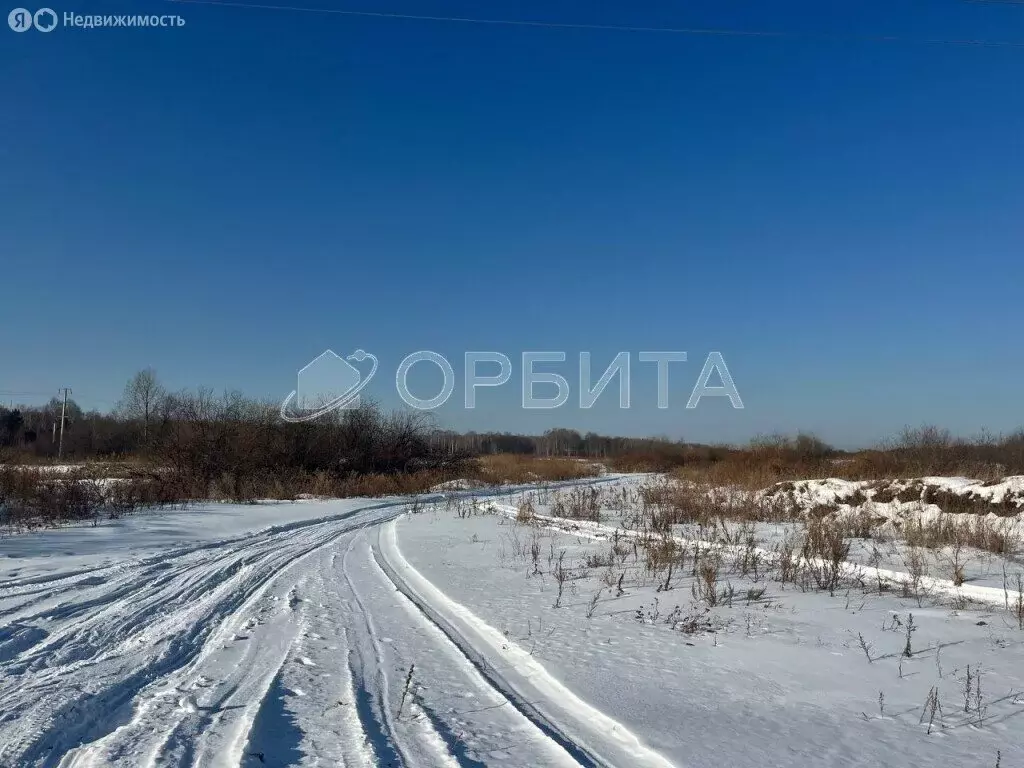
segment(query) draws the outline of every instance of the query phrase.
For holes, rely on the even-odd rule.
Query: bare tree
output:
[[[143,425],[143,432],[144,442],[148,444],[149,438],[149,424],[159,405],[166,398],[166,391],[157,379],[156,372],[151,368],[147,368],[140,371],[127,383],[121,400],[118,405],[118,409],[125,417],[141,421]]]

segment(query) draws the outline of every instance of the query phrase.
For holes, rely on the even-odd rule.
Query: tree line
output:
[[[505,454],[545,457],[575,457],[607,459],[640,452],[682,454],[684,443],[667,439],[615,437],[557,427],[537,436],[505,433],[460,433],[436,428],[425,414],[404,412],[384,413],[373,403],[354,410],[338,410],[308,424],[286,424],[278,418],[277,404],[250,399],[235,391],[218,395],[206,388],[191,392],[169,392],[150,368],[133,375],[113,411],[85,411],[69,398],[64,418],[64,457],[70,460],[179,456],[185,434],[212,440],[223,452],[258,439],[266,451],[275,440],[274,454],[287,464],[291,455],[306,457],[318,452],[315,469],[342,463],[356,471],[397,471],[422,461],[424,454],[453,456]],[[0,444],[10,461],[15,456],[46,459],[56,457],[61,423],[61,400],[54,398],[44,406],[0,407]],[[361,442],[366,446],[380,433],[388,433],[391,446],[372,456],[353,459],[352,448]],[[333,462],[327,457],[334,450]]]
[[[144,369],[130,378],[116,407],[109,412],[85,411],[69,398],[64,416],[64,457],[68,460],[152,460],[180,468],[203,481],[213,477],[294,470],[338,475],[405,473],[427,470],[453,471],[473,457],[503,454],[538,457],[571,457],[601,461],[615,468],[657,471],[688,465],[697,467],[739,462],[819,469],[860,459],[891,468],[918,466],[939,469],[985,464],[1013,473],[1024,473],[1024,432],[964,439],[936,427],[909,428],[874,450],[851,452],[840,451],[811,434],[760,436],[744,446],[706,445],[665,438],[619,437],[562,428],[551,429],[540,435],[458,432],[440,429],[422,412],[385,412],[371,402],[355,409],[335,411],[309,423],[287,423],[279,418],[278,404],[248,398],[237,392],[218,394],[209,389],[169,392],[152,369]],[[0,460],[8,463],[51,459],[57,456],[62,402],[56,397],[40,407],[0,408]]]

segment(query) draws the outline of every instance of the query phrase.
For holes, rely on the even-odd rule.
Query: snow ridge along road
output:
[[[672,763],[643,745],[638,738],[618,722],[586,703],[558,681],[527,651],[473,614],[468,608],[451,600],[408,563],[400,552],[396,532],[396,521],[391,521],[378,528],[379,544],[384,570],[403,593],[435,624],[440,627],[471,663],[515,706],[560,744],[582,766],[632,766],[636,768],[672,768]]]
[[[671,766],[621,726],[569,693],[531,657],[439,591],[407,564],[398,547],[394,522],[412,503],[404,498],[330,514],[339,507],[325,502],[323,516],[222,540],[179,547],[162,555],[101,561],[43,575],[4,579],[0,598],[0,766],[262,766],[298,764],[467,768],[473,766]],[[31,549],[31,534],[20,541],[21,549]]]

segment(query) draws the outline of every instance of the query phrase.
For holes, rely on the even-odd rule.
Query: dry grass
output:
[[[955,438],[946,431],[935,427],[926,426],[916,429],[907,429],[883,448],[841,454],[810,435],[777,436],[755,440],[746,448],[705,448],[689,447],[683,460],[678,461],[674,474],[683,479],[720,486],[732,486],[754,490],[783,481],[831,477],[853,480],[875,480],[884,478],[943,476],[965,476],[993,482],[1004,476],[1024,473],[1024,431],[998,438],[986,437],[970,440]]]
[[[674,525],[695,524],[702,527],[712,526],[719,521],[749,521],[782,522],[801,518],[794,508],[783,500],[754,501],[748,494],[727,493],[710,486],[669,481],[645,485],[640,491],[641,508],[640,520],[644,523],[637,528],[658,533],[668,532]]]
[[[765,564],[762,557],[751,557],[759,552],[754,522],[796,521],[798,525],[773,552],[769,567],[782,584],[795,583],[805,590],[823,590],[835,596],[840,588],[864,584],[848,572],[851,541],[878,538],[884,541],[893,535],[905,545],[904,567],[911,577],[902,584],[904,596],[921,602],[927,595],[923,585],[928,563],[933,560],[956,586],[965,583],[967,563],[981,552],[1007,556],[1018,552],[1022,542],[1015,521],[977,514],[961,515],[940,514],[897,523],[862,510],[849,513],[834,505],[821,505],[812,509],[765,507],[737,500],[737,494],[729,496],[678,483],[660,481],[641,490],[637,530],[651,532],[639,539],[646,552],[646,572],[652,578],[669,580],[686,553],[672,543],[672,525],[691,526],[680,532],[685,536],[699,536],[704,553],[733,551],[730,572],[758,578]],[[695,596],[709,605],[715,605],[711,569],[698,549],[694,551]],[[920,500],[925,485],[917,484],[906,494]],[[956,507],[956,511],[976,510],[977,499]],[[851,502],[863,502],[868,495],[862,494]],[[926,551],[934,553],[926,560]]]
[[[522,484],[540,482],[552,482],[593,477],[600,475],[600,470],[593,463],[567,458],[546,458],[509,454],[498,454],[481,457],[478,462],[478,467],[470,473],[470,477],[488,484]]]
[[[210,495],[214,498],[246,499],[293,499],[304,494],[326,497],[375,497],[424,493],[445,482],[457,479],[464,479],[485,485],[520,484],[578,479],[597,476],[599,472],[594,465],[569,459],[546,459],[508,455],[496,455],[483,458],[475,462],[468,462],[458,471],[427,470],[387,473],[371,473],[340,475],[324,471],[309,473],[299,471],[289,474],[275,473],[249,479],[252,486],[233,493],[228,479]]]
[[[325,495],[340,497],[406,495],[426,492],[435,486],[449,479],[445,474],[432,471],[422,471],[409,473],[375,474],[360,475],[335,481],[328,486],[333,492]]]
[[[531,499],[527,499],[519,505],[516,517],[516,521],[521,524],[525,524],[532,523],[535,518],[535,507]]]
[[[966,565],[977,560],[987,561],[986,551],[1004,556],[1016,550],[1019,542],[1010,520],[976,516],[927,515],[913,525],[831,505],[813,511],[761,506],[738,500],[742,496],[660,480],[623,495],[620,489],[571,489],[594,491],[601,514],[621,520],[621,526],[600,550],[585,553],[570,565],[556,555],[552,539],[546,571],[553,580],[555,606],[565,606],[564,585],[591,574],[603,585],[588,604],[584,615],[590,617],[604,593],[614,600],[639,588],[652,588],[658,597],[635,612],[638,622],[665,623],[684,632],[716,632],[727,627],[722,616],[739,600],[757,605],[747,616],[747,635],[760,612],[778,604],[775,595],[767,595],[773,581],[782,590],[794,587],[806,592],[821,592],[846,601],[845,610],[855,612],[866,602],[855,594],[888,593],[923,605],[942,602],[947,592],[933,587],[929,577],[950,579],[954,585],[962,585],[970,576]],[[537,516],[550,509],[555,517],[569,517],[570,506],[586,517],[589,502],[583,493],[570,505],[567,490],[542,489],[529,494],[515,520],[535,537],[540,529]],[[1015,587],[1003,568],[1007,610],[1013,612],[1015,624],[1024,628],[1024,576]],[[513,547],[529,568],[528,576],[541,574],[541,545]],[[860,538],[867,560],[850,551]],[[692,597],[690,610],[677,603]],[[924,487],[921,483],[914,492],[919,500]],[[761,524],[786,521],[780,527]],[[874,659],[861,640],[869,661]],[[567,523],[566,530],[582,527]]]
[[[557,495],[553,506],[552,513],[555,517],[585,520],[600,522],[601,504],[601,493],[600,489],[589,487],[577,487]]]
[[[141,508],[196,501],[227,501],[247,503],[263,500],[292,500],[306,496],[339,498],[422,494],[447,481],[462,478],[490,484],[550,482],[598,476],[599,472],[595,465],[570,459],[550,459],[501,455],[464,463],[457,469],[426,469],[404,472],[371,473],[312,471],[290,468],[218,472],[212,475],[185,467],[162,468],[142,463],[90,463],[66,472],[48,473],[31,468],[0,466],[0,524],[18,527],[62,524],[66,522],[119,516]],[[566,516],[597,520],[600,507],[597,495],[586,489],[576,489],[564,499]],[[118,483],[102,483],[103,478],[118,478]]]
[[[15,528],[30,528],[59,525],[70,522],[90,521],[95,522],[103,518],[117,518],[143,507],[181,503],[187,496],[171,476],[152,473],[137,473],[109,482],[94,476],[84,469],[52,474],[41,473],[32,469],[0,467],[0,524]]]
[[[846,536],[847,531],[841,521],[834,518],[821,518],[811,520],[807,526],[806,535],[800,556],[807,565],[807,572],[814,580],[819,589],[826,590],[833,594],[839,586],[842,572],[842,567],[849,555],[850,544]]]
[[[904,527],[901,537],[911,546],[932,549],[950,548],[958,553],[965,547],[1001,555],[1015,554],[1020,548],[1020,537],[1016,527],[1005,525],[981,516],[959,517],[939,516],[927,521],[917,520]],[[954,571],[959,569],[954,565]]]
[[[810,551],[802,554],[832,560],[839,550],[839,541],[890,535],[893,531],[910,545],[934,550],[948,548],[958,553],[953,575],[961,571],[959,553],[966,548],[1002,555],[1017,553],[1022,544],[1019,528],[1011,519],[992,519],[988,513],[1008,515],[1011,508],[1006,504],[996,505],[977,497],[965,497],[917,484],[904,491],[891,490],[880,499],[875,491],[875,500],[904,499],[921,499],[920,503],[938,504],[945,514],[892,524],[886,517],[873,515],[866,508],[843,514],[836,504],[818,505],[812,508],[801,508],[783,491],[770,501],[754,502],[745,494],[724,494],[719,490],[676,482],[661,482],[648,485],[640,490],[641,508],[636,520],[630,521],[630,527],[662,535],[670,532],[674,526],[695,525],[702,529],[728,530],[727,524],[755,522],[771,523],[802,522],[806,524]],[[858,505],[868,500],[867,494],[858,492],[840,502]]]
[[[218,501],[253,502],[259,500],[293,500],[304,495],[341,498],[361,496],[374,497],[423,493],[448,478],[437,471],[339,476],[324,472],[309,473],[298,471],[251,473],[239,476],[224,472],[208,482],[185,473],[164,469],[135,469],[123,472],[113,482],[96,476],[97,470],[93,467],[54,474],[41,473],[32,469],[0,467],[0,524],[18,528],[60,525],[69,522],[119,517],[144,508],[183,504],[190,501]]]
[[[905,503],[921,500],[924,493],[924,484],[919,480],[915,480],[905,487],[897,487],[892,480],[877,480],[868,487],[873,490],[872,500],[879,503],[890,503],[894,501]]]

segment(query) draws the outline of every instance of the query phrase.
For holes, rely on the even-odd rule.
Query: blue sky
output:
[[[522,413],[517,407],[519,367],[502,390],[481,391],[475,412],[446,406],[438,419],[457,428],[535,431],[558,425],[618,433],[735,442],[762,432],[812,430],[840,446],[868,444],[908,424],[939,423],[963,434],[1024,424],[1021,285],[1024,274],[1024,6],[951,0],[838,3],[732,0],[685,3],[480,2],[307,0],[303,7],[594,24],[782,31],[786,37],[760,37],[503,26],[174,3],[80,2],[55,6],[57,13],[178,13],[187,25],[171,29],[73,29],[0,35],[5,107],[0,113],[0,284],[0,392],[49,392],[69,385],[83,406],[110,407],[133,371],[151,364],[170,388],[206,385],[280,399],[295,386],[295,371],[326,348],[345,354],[360,346],[380,357],[382,371],[366,391],[387,405],[397,404],[392,375],[403,355],[426,348],[451,356],[460,377],[463,350],[497,350],[516,360],[523,350],[590,350],[599,369],[619,351],[686,350],[691,362],[673,367],[671,408],[656,409],[654,366],[635,366],[632,410],[620,412],[611,389],[594,409]],[[707,353],[722,351],[747,408],[739,412],[720,399],[683,409]],[[927,39],[1017,41],[1018,47],[962,46],[921,42]],[[434,379],[421,369],[411,381],[427,397]],[[555,367],[573,382],[577,365]]]

